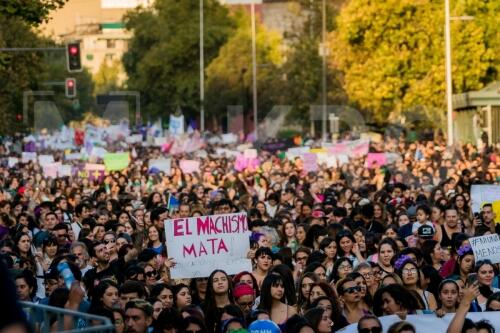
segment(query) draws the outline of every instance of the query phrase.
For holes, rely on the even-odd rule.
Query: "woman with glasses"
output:
[[[358,265],[354,271],[355,272],[359,273],[364,279],[366,284],[367,289],[367,293],[369,293],[372,298],[378,288],[378,284],[374,274],[372,266],[368,263],[367,262],[363,262]]]
[[[250,314],[255,303],[255,296],[254,291],[251,286],[245,283],[241,282],[235,286],[233,293],[236,304],[239,306],[245,317]]]
[[[476,301],[482,311],[485,311],[487,299],[494,293],[500,291],[500,289],[493,287],[493,281],[495,276],[498,275],[497,270],[490,260],[483,260],[477,262],[474,270],[477,275],[477,280],[479,284],[479,296],[477,296]]]
[[[334,283],[344,278],[350,273],[353,271],[353,267],[352,262],[349,258],[345,257],[344,257],[337,259],[334,265],[333,269],[332,274],[330,277],[330,282]]]
[[[150,264],[146,264],[144,267],[144,273],[146,286],[150,288],[156,284],[158,279],[158,271]]]
[[[424,309],[429,310],[435,311],[437,307],[437,303],[435,298],[433,294],[428,291],[421,288],[420,277],[421,276],[420,271],[417,265],[410,257],[403,255],[397,260],[395,264],[396,272],[400,277],[402,281],[405,288],[414,293],[420,298]]]
[[[260,303],[258,308],[267,311],[270,315],[271,320],[275,322],[283,330],[286,322],[290,317],[297,313],[296,308],[287,304],[286,303],[286,295],[285,286],[282,276],[275,274],[269,274],[264,280],[262,285]]]
[[[355,323],[359,321],[363,316],[369,313],[363,305],[361,293],[361,287],[357,283],[354,278],[350,277],[346,277],[337,282],[336,287],[337,293],[343,306],[343,314],[349,323]]]
[[[222,270],[215,270],[210,275],[208,279],[206,295],[204,304],[202,306],[205,316],[206,326],[209,332],[213,332],[216,328],[216,324],[220,322],[224,307],[230,304],[234,304],[232,282],[228,275]]]
[[[360,333],[381,333],[382,331],[382,325],[378,317],[377,317],[373,315],[369,314],[364,316],[359,320],[357,327],[357,332]]]

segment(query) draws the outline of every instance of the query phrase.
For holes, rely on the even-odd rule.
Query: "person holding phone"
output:
[[[477,283],[472,281],[474,279],[474,275],[471,276],[468,282],[476,283],[479,289],[479,294],[475,300],[482,311],[485,311],[488,297],[494,293],[500,291],[500,289],[493,287],[493,282],[494,278],[498,273],[496,268],[490,260],[482,260],[477,262],[475,267],[475,271],[477,278]]]

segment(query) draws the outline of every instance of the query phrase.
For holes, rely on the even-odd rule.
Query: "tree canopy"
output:
[[[331,65],[344,73],[343,85],[350,99],[372,112],[375,120],[383,123],[390,114],[396,115],[409,108],[419,105],[444,109],[445,103],[445,54],[444,31],[444,2],[429,0],[350,0],[342,10],[337,21],[337,30],[332,33],[329,40],[332,53]],[[453,87],[455,93],[479,89],[497,78],[499,66],[498,55],[500,51],[498,38],[500,26],[499,18],[500,2],[496,1],[468,0],[452,0],[451,16],[473,15],[475,20],[462,22],[451,22],[452,37]]]
[[[141,92],[141,102],[145,113],[151,117],[157,117],[174,111],[180,106],[188,116],[194,114],[199,107],[199,0],[157,0],[151,9],[138,9],[130,13],[126,18],[127,28],[133,31],[134,35],[130,42],[128,51],[123,58],[124,67],[129,78],[127,84],[129,90],[137,90]],[[204,38],[205,64],[209,64],[218,54],[219,50],[233,32],[235,25],[229,14],[228,10],[216,0],[205,0],[204,17],[205,23]]]

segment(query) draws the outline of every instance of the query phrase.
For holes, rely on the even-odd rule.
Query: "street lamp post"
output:
[[[452,114],[453,113],[452,96],[453,93],[452,86],[451,45],[451,37],[450,20],[472,20],[474,17],[470,16],[450,17],[449,0],[445,0],[445,36],[446,60],[445,64],[446,72],[446,84],[447,106],[447,142],[448,146],[453,145],[454,141],[453,123],[453,119]]]
[[[253,76],[252,80],[253,86],[253,112],[255,135],[255,140],[258,141],[258,112],[257,114],[258,109],[257,82],[257,70],[256,47],[256,26],[255,9],[255,5],[254,0],[252,0],[251,5],[252,42],[252,68]]]
[[[322,45],[320,49],[322,52],[321,57],[322,55],[322,139],[325,143],[327,136],[327,95],[326,97],[327,91],[327,79],[326,75],[327,67],[327,62],[326,58],[327,54],[326,39],[326,1],[322,0]]]
[[[202,133],[205,129],[204,108],[204,99],[205,95],[204,86],[204,0],[200,0],[200,30],[199,32],[200,36],[200,40],[199,44],[200,48],[200,127]]]

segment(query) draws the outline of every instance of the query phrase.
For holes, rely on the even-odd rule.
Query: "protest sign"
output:
[[[168,256],[174,258],[176,265],[170,270],[172,278],[187,278],[208,277],[215,267],[223,270],[230,275],[243,271],[251,271],[251,261],[246,258],[249,247],[249,233],[246,213],[237,213],[235,214],[228,214],[166,220],[164,224]]]
[[[497,233],[477,237],[473,237],[469,239],[470,244],[474,253],[475,261],[477,262],[481,260],[489,260],[493,263],[500,263],[500,239]]]
[[[57,172],[59,178],[60,177],[71,176],[72,172],[72,166],[70,165],[59,165]]]
[[[54,163],[54,159],[52,155],[39,155],[38,157],[38,161],[40,165],[42,167],[48,164]]]
[[[19,163],[19,159],[16,157],[9,157],[8,160],[8,167],[11,168],[18,164]]]
[[[57,178],[59,166],[62,164],[59,162],[55,162],[57,163],[48,163],[43,165],[43,168],[44,176],[52,178]]]
[[[104,164],[107,172],[108,171],[120,171],[128,167],[130,159],[128,151],[124,153],[106,153],[103,158]]]
[[[257,150],[255,149],[246,149],[243,154],[245,158],[249,159],[253,159],[257,158]]]
[[[225,133],[227,134],[222,134],[221,139],[223,144],[230,144],[238,142],[238,136],[232,133]]]
[[[183,173],[187,174],[197,172],[199,172],[200,168],[200,163],[199,161],[191,160],[181,160],[179,164],[179,166]]]
[[[433,314],[420,314],[418,315],[408,315],[405,320],[413,325],[418,333],[419,332],[446,333],[449,325],[455,314],[446,314],[444,317],[440,318]],[[485,319],[489,321],[496,330],[500,329],[500,316],[498,316],[498,312],[468,312],[466,316],[468,318],[475,322]],[[385,333],[387,332],[389,327],[393,324],[401,321],[401,319],[396,315],[379,317],[382,325],[383,331]],[[358,323],[355,323],[337,331],[343,333],[358,333],[357,327]]]
[[[482,206],[486,203],[491,203],[493,207],[493,210],[496,215],[495,220],[496,223],[500,223],[500,185],[471,185],[471,191],[472,209],[474,213],[480,212]]]
[[[21,162],[23,163],[27,163],[31,161],[34,162],[38,161],[37,160],[37,153],[35,152],[22,152]]]
[[[365,167],[372,169],[372,168],[384,166],[387,162],[385,153],[368,153],[367,158],[365,163]]]
[[[169,158],[158,158],[160,159],[155,159],[149,160],[149,166],[148,171],[153,173],[156,172],[163,172],[167,175],[171,175],[171,159]]]
[[[304,171],[309,172],[314,172],[318,170],[317,155],[314,153],[305,153],[302,155],[303,163],[303,167]]]
[[[101,182],[104,180],[105,172],[105,165],[100,164],[96,164],[86,163],[83,170],[79,172],[79,176],[83,178],[88,178],[90,182],[91,181],[96,181]]]
[[[182,115],[176,116],[172,114],[170,115],[169,128],[169,133],[174,136],[183,134],[184,132],[184,116]]]

